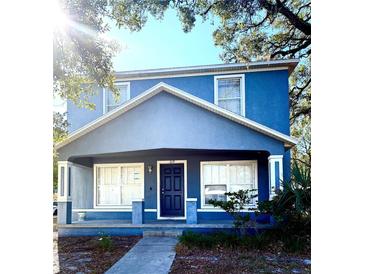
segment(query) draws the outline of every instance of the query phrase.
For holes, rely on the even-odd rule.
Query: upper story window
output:
[[[214,100],[215,104],[225,109],[240,115],[245,116],[245,96],[244,85],[245,87],[244,79],[244,75],[225,75],[223,76],[215,76],[214,79],[215,80],[214,87]]]
[[[118,83],[115,83],[115,86],[119,89],[120,95],[117,101],[114,95],[109,89],[105,89],[104,92],[104,113],[106,113],[112,110],[121,105],[130,99],[130,83],[128,82],[122,82]]]

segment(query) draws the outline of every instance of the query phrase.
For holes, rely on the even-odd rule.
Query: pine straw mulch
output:
[[[195,273],[193,274],[206,273],[225,274],[230,273],[234,274],[279,273],[310,273],[310,263],[303,261],[310,259],[310,251],[303,254],[291,254],[273,250],[251,250],[240,247],[233,248],[223,247],[218,247],[210,249],[205,249],[194,247],[190,248],[179,243],[176,247],[176,256],[170,273],[175,274],[184,274]]]
[[[103,273],[107,270],[135,245],[141,237],[135,236],[126,237],[116,236],[112,236],[112,247],[108,250],[104,250],[100,247],[98,237],[64,237],[58,238],[58,242],[56,246],[58,245],[59,273],[73,274],[78,272],[98,274],[99,273]],[[57,242],[57,239],[53,240]]]

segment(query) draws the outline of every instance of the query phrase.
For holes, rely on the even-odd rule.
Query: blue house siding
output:
[[[248,72],[245,73],[245,97],[246,117],[257,122],[279,131],[285,134],[289,134],[289,112],[288,89],[288,70],[276,70],[278,71]],[[214,77],[221,74],[215,75],[197,76],[135,80],[129,81],[131,98],[135,97],[158,83],[163,82],[183,90],[193,95],[209,102],[214,103]],[[103,115],[103,93],[101,88],[98,93],[91,99],[96,105],[96,109],[93,111],[76,107],[72,102],[68,102],[68,120],[70,124],[69,131],[72,132],[84,125]]]
[[[96,105],[94,110],[77,107],[72,101],[68,100],[67,103],[67,119],[69,124],[68,129],[69,132],[72,132],[93,121],[103,115],[103,92],[101,88],[96,88],[96,93],[94,96],[90,96],[90,102]]]
[[[289,111],[288,71],[284,70],[279,71],[259,72],[246,74],[246,117],[259,123],[269,127],[290,136]]]

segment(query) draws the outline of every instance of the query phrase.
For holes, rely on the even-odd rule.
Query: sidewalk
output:
[[[105,274],[147,274],[145,273],[154,274],[167,274],[169,271],[175,256],[175,246],[178,240],[176,238],[166,237],[145,237],[140,240],[133,248],[109,269]]]

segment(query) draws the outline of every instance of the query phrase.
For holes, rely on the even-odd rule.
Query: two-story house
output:
[[[91,100],[96,106],[95,111],[77,107],[71,102],[67,102],[67,117],[70,124],[68,138],[56,146],[59,156],[59,185],[58,189],[59,203],[59,223],[64,225],[64,230],[76,223],[80,225],[89,221],[117,220],[121,223],[130,224],[129,228],[140,228],[145,224],[166,220],[178,220],[182,223],[193,224],[231,219],[229,215],[219,208],[214,208],[207,202],[211,199],[226,200],[225,192],[250,189],[256,190],[258,194],[247,206],[247,211],[258,201],[270,199],[282,181],[290,178],[290,150],[297,142],[290,135],[289,112],[289,91],[288,78],[299,60],[276,60],[241,64],[226,64],[129,71],[116,73],[116,85],[121,92],[117,101],[110,91],[101,88]],[[84,221],[75,221],[84,216]]]

